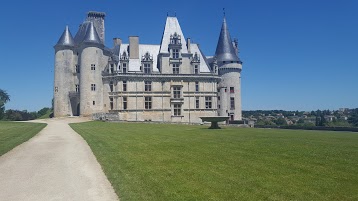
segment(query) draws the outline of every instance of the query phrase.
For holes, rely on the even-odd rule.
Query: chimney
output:
[[[130,36],[129,39],[129,58],[132,59],[139,59],[139,37],[137,36]]]
[[[93,22],[94,26],[95,27],[98,34],[101,40],[101,41],[103,45],[105,41],[105,18],[106,14],[103,12],[89,11],[87,14],[87,19],[85,20]]]
[[[191,53],[191,47],[190,49],[191,42],[190,38],[187,38],[187,45],[188,53]]]
[[[120,46],[122,44],[122,40],[119,38],[113,38],[113,42],[114,48],[116,46]]]

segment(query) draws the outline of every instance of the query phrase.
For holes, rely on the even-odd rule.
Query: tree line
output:
[[[344,112],[336,110],[318,110],[309,112],[299,111],[270,110],[261,110],[243,111],[242,113],[244,118],[256,118],[257,120],[255,125],[266,126],[286,126],[288,125],[286,120],[290,120],[293,124],[290,125],[297,126],[310,127],[314,126],[327,127],[358,127],[358,108],[345,110]],[[326,120],[325,116],[334,116],[333,120],[329,121]],[[306,121],[309,119],[313,119],[313,121]],[[345,117],[349,119],[341,118]]]
[[[36,119],[41,117],[52,112],[52,108],[46,107],[43,108],[38,111],[30,112],[26,110],[15,110],[11,109],[5,110],[5,104],[10,101],[10,95],[4,90],[0,89],[0,120],[11,121],[23,121]],[[47,116],[50,117],[50,116],[51,115]]]

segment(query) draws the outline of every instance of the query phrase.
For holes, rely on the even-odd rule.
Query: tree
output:
[[[277,119],[274,121],[277,125],[287,125],[287,123],[285,119],[281,117]]]
[[[37,116],[39,117],[44,115],[50,110],[52,110],[50,108],[46,107],[45,107],[41,109],[37,112]]]
[[[301,118],[295,123],[300,124],[304,124],[304,122],[305,124],[304,119]]]
[[[1,89],[0,90],[0,119],[2,119],[4,114],[5,109],[5,105],[9,100],[10,102],[10,97],[6,91]]]
[[[263,120],[258,120],[256,123],[256,125],[267,126],[273,126],[277,125],[273,122],[267,119]]]
[[[357,108],[353,110],[352,109],[352,113],[351,115],[348,119],[348,122],[352,124],[354,126],[358,127],[358,108]]]

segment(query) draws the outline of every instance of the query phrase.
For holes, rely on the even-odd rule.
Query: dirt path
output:
[[[46,122],[48,125],[37,135],[33,138],[0,157],[0,200],[13,201],[41,201],[60,200],[87,201],[118,200],[116,195],[95,157],[86,142],[74,131],[69,127],[68,123],[86,121],[86,119],[76,118],[55,119],[41,120],[36,122]]]

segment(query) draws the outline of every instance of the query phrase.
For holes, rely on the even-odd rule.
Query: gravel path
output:
[[[118,200],[116,195],[90,148],[80,135],[79,135],[69,127],[68,123],[86,121],[86,119],[78,118],[59,118],[55,119],[39,120],[35,122],[44,122],[48,124],[40,133],[33,138],[0,157],[0,200],[13,201],[49,201],[56,200],[91,201]]]

